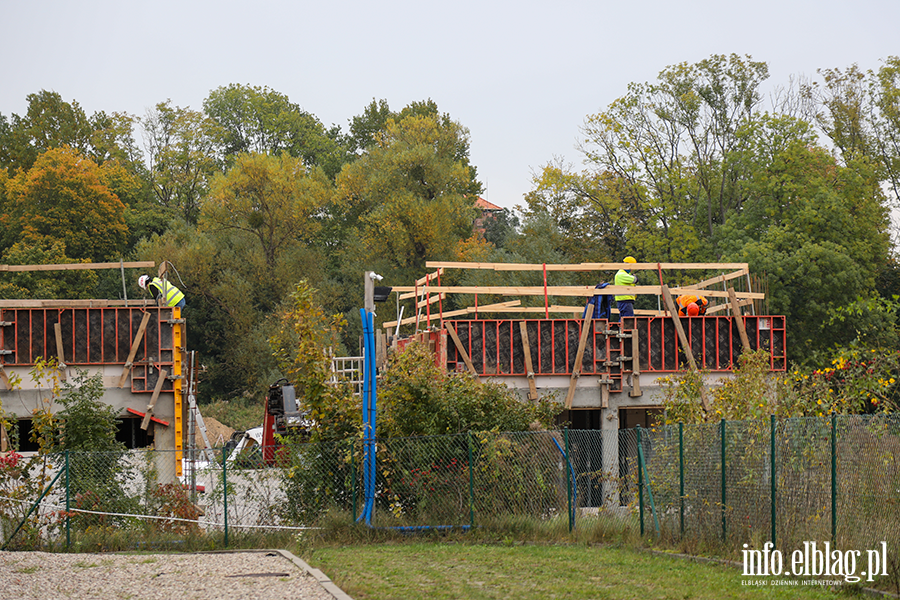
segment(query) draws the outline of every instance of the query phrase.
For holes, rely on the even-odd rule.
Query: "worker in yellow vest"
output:
[[[182,309],[186,306],[185,294],[176,287],[170,283],[157,277],[151,278],[147,275],[141,275],[138,280],[138,284],[141,289],[148,290],[153,294],[158,303],[162,301],[165,306]]]
[[[620,294],[615,296],[620,319],[624,317],[634,317],[634,312],[633,307],[636,296],[632,294]],[[637,281],[636,276],[631,274],[631,269],[621,269],[615,274],[614,285],[619,286],[635,286]],[[636,259],[630,255],[624,258],[623,262],[632,264],[636,263]]]

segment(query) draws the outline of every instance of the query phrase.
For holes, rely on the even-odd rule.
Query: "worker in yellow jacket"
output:
[[[634,317],[634,312],[633,306],[636,296],[632,294],[620,294],[615,296],[620,319],[624,317]],[[635,286],[637,281],[636,276],[632,274],[630,269],[621,269],[615,274],[614,285],[619,286]],[[624,258],[623,262],[632,264],[636,263],[636,259],[630,255]]]
[[[138,280],[138,284],[142,289],[151,291],[158,303],[162,301],[165,306],[181,308],[182,310],[186,305],[185,294],[172,284],[158,277],[151,278],[147,275],[141,275]]]

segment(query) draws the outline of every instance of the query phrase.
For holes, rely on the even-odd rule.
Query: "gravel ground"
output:
[[[27,600],[69,599],[88,600],[196,600],[219,599],[242,600],[334,600],[351,600],[323,574],[288,552],[272,550],[267,551],[184,554],[74,554],[31,552],[0,552],[0,598]]]

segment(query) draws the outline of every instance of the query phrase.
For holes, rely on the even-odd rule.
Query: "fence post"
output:
[[[354,524],[357,519],[357,509],[356,486],[356,474],[354,458],[355,445],[352,437],[350,440],[350,458],[351,480],[352,510],[352,517]]]
[[[836,542],[836,522],[837,518],[836,507],[836,457],[836,414],[832,412],[831,419],[831,533],[832,543]]]
[[[642,452],[639,449],[638,453],[638,486],[639,504],[640,526],[640,534],[643,538],[645,528],[644,524],[643,487],[643,473]],[[640,449],[642,442],[641,429],[640,425],[636,425],[637,447]]]
[[[565,468],[566,472],[568,517],[569,531],[571,533],[574,527],[574,515],[572,503],[572,487],[573,483],[571,473],[569,466],[569,454],[570,450],[569,439],[569,430],[567,426],[564,430],[565,456],[566,463]]]
[[[65,453],[66,495],[66,545],[67,551],[70,547],[70,487],[69,455],[68,448]]]
[[[771,528],[770,540],[774,547],[776,543],[776,498],[777,486],[776,457],[775,453],[776,449],[776,443],[775,439],[776,431],[776,418],[773,413],[770,417],[770,492],[770,504],[771,514],[770,518]]]
[[[227,454],[223,447],[222,458],[223,495],[224,527],[224,543],[225,547],[228,547],[228,496],[227,487],[226,456]]]
[[[679,422],[678,426],[679,436],[679,463],[680,485],[679,489],[680,505],[680,534],[682,538],[684,534],[684,459],[683,436],[683,422]]]
[[[472,434],[470,430],[467,433],[468,459],[469,479],[469,490],[470,528],[474,529],[474,487],[473,454]]]
[[[720,423],[721,469],[721,496],[722,512],[721,516],[722,522],[722,539],[725,543],[727,534],[726,521],[726,420],[723,418]]]

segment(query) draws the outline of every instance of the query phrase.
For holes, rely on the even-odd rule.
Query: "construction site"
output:
[[[661,412],[661,378],[691,368],[701,372],[707,386],[731,375],[742,351],[767,349],[773,373],[786,370],[785,317],[757,314],[766,294],[752,290],[748,265],[737,263],[598,263],[571,265],[529,264],[427,263],[432,271],[410,285],[376,289],[381,294],[395,294],[400,319],[383,323],[376,336],[376,366],[383,367],[391,354],[414,340],[427,344],[440,368],[504,384],[517,392],[525,403],[548,397],[562,403],[559,421],[575,429],[617,430],[651,425]],[[19,421],[19,440],[27,440],[32,415],[52,400],[46,380],[33,380],[31,373],[37,363],[54,357],[61,381],[72,377],[74,369],[102,375],[105,403],[120,411],[119,440],[131,449],[151,446],[176,460],[166,471],[181,476],[185,450],[193,457],[197,430],[206,433],[194,396],[196,369],[194,355],[186,345],[186,321],[178,308],[161,307],[151,300],[97,300],[0,300],[0,369],[2,410]],[[539,271],[544,283],[540,286],[446,286],[440,281],[451,268],[500,272]],[[614,307],[609,319],[593,319],[585,304],[628,292],[644,299],[639,305],[656,304],[656,308],[637,308],[633,317],[619,318]],[[588,272],[599,281],[611,280],[616,270],[627,268],[639,275],[637,286],[547,285],[554,272]],[[122,268],[124,293],[125,269],[157,269],[159,277],[166,278],[165,263],[139,262],[74,265],[6,266],[6,270],[24,269]],[[672,298],[685,293],[702,294],[710,301],[705,316],[679,317]],[[334,381],[357,379],[362,369],[358,357],[336,357]],[[690,285],[666,286],[668,273],[719,273]],[[474,302],[464,309],[445,311],[442,304],[451,295],[463,295]],[[400,304],[414,303],[415,315],[404,318]],[[571,303],[550,305],[549,298],[571,298]],[[367,304],[377,291],[367,288]],[[609,461],[619,460],[611,448]],[[51,413],[61,407],[50,403]],[[367,275],[366,288],[374,285]]]
[[[504,383],[527,401],[550,395],[564,404],[559,419],[575,429],[628,429],[638,425],[649,427],[662,409],[660,378],[689,369],[700,371],[707,386],[731,375],[742,352],[763,349],[769,352],[772,372],[786,370],[786,332],[784,316],[762,315],[758,309],[765,306],[765,293],[754,291],[747,263],[636,263],[534,264],[428,262],[428,267],[435,269],[409,286],[393,288],[400,300],[415,299],[415,315],[383,324],[388,331],[414,327],[410,336],[391,336],[392,345],[401,346],[412,338],[429,345],[438,365],[450,372],[467,372],[476,377]],[[445,286],[440,281],[450,269],[480,270],[498,273],[537,271],[545,282],[540,286]],[[628,269],[638,274],[637,286],[548,286],[548,273],[590,273],[599,281],[611,281],[618,269]],[[683,294],[703,295],[710,303],[703,316],[679,317],[674,299]],[[619,319],[613,297],[628,293],[657,308],[635,308],[635,316]],[[610,319],[595,320],[585,308],[586,302],[599,302],[604,294],[613,307]],[[442,303],[450,295],[463,295],[473,303],[465,308],[444,312]],[[665,282],[674,272],[697,283],[669,287]],[[550,304],[549,298],[571,298],[568,304]],[[501,297],[502,301],[479,304],[479,298]],[[700,280],[695,274],[712,272],[717,275]]]

